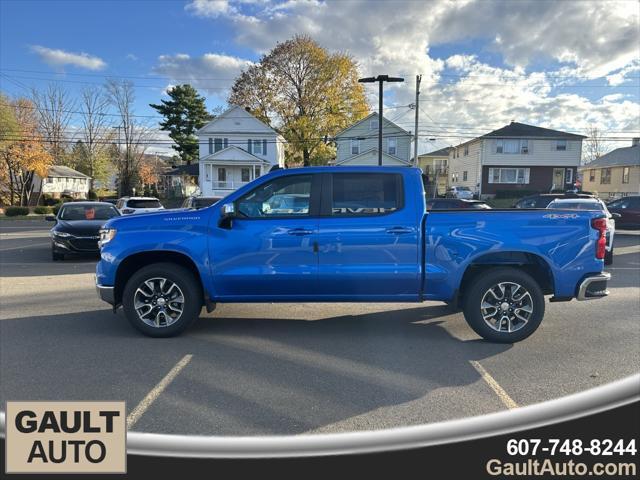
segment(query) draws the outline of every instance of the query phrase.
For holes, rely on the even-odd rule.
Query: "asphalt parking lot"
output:
[[[10,400],[126,400],[131,430],[151,432],[229,435],[292,434],[377,429],[447,420],[524,406],[598,386],[640,371],[640,232],[617,233],[614,265],[606,269],[613,274],[610,297],[600,301],[547,304],[547,314],[540,329],[529,339],[514,345],[496,345],[481,341],[466,324],[460,313],[453,313],[440,303],[408,304],[280,304],[222,305],[213,314],[205,315],[181,337],[170,339],[146,339],[131,328],[120,310],[116,315],[96,297],[93,280],[96,257],[51,262],[47,223],[39,221],[5,221],[0,222],[0,403]]]

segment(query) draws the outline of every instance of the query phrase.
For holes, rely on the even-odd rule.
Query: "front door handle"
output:
[[[385,231],[390,234],[405,234],[412,233],[413,229],[412,228],[404,227],[394,227],[386,229],[388,230]]]
[[[302,228],[296,228],[288,230],[288,235],[301,236],[311,235],[314,231]]]

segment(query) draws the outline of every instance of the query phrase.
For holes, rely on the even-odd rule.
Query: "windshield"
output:
[[[581,210],[592,210],[603,211],[603,206],[598,202],[551,202],[548,208],[560,209]]]
[[[456,186],[457,190],[462,191],[470,191],[469,187],[457,187]]]
[[[68,221],[81,220],[107,220],[119,215],[119,213],[112,205],[64,205],[59,214],[59,219]]]
[[[142,200],[129,200],[126,206],[129,208],[161,208],[162,206],[158,200],[154,199],[146,199]]]

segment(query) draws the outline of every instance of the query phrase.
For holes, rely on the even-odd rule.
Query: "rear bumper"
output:
[[[113,286],[104,286],[96,283],[96,290],[98,295],[100,299],[112,305],[116,304],[115,303],[115,299],[114,288]]]
[[[602,273],[585,278],[580,284],[578,289],[577,300],[583,301],[605,297],[609,295],[609,291],[607,287],[608,282],[611,278],[611,274],[607,272],[602,272]]]

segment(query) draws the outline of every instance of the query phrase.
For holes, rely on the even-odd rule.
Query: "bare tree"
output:
[[[590,125],[587,131],[588,138],[585,140],[583,148],[583,164],[587,164],[599,158],[610,149],[610,145],[606,142],[604,132],[594,125]]]
[[[120,124],[114,128],[118,129],[117,139],[119,154],[116,163],[118,178],[118,185],[119,195],[129,195],[138,183],[138,165],[146,150],[146,143],[149,137],[150,129],[145,125],[137,121],[133,108],[135,97],[134,85],[130,81],[114,79],[107,79],[106,89],[109,102],[118,112]]]
[[[93,190],[93,183],[96,176],[98,164],[103,162],[107,155],[108,146],[107,141],[111,136],[106,114],[109,106],[109,98],[102,89],[95,87],[89,87],[82,90],[80,102],[82,109],[81,118],[83,133],[84,152],[86,156],[86,163],[87,173],[90,177],[90,190]]]
[[[65,163],[65,155],[67,139],[66,132],[75,107],[75,101],[71,99],[67,91],[55,83],[50,83],[45,91],[32,90],[32,100],[38,113],[38,117],[39,129],[42,133],[48,149],[56,165]]]

